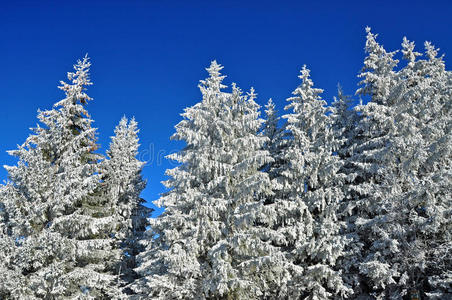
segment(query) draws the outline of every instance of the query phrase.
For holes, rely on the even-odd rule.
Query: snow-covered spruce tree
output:
[[[279,117],[273,101],[270,98],[265,106],[265,112],[266,118],[263,123],[262,134],[269,139],[264,145],[264,148],[271,154],[273,153],[276,146],[278,134],[279,134],[281,130],[278,126]]]
[[[233,90],[228,100],[226,109],[220,118],[229,124],[229,129],[224,128],[223,147],[222,151],[231,155],[228,160],[222,160],[231,166],[230,172],[225,172],[224,198],[228,199],[226,226],[226,235],[209,252],[211,263],[213,267],[213,275],[205,281],[212,291],[210,297],[236,299],[274,298],[279,293],[278,289],[281,282],[287,281],[288,275],[283,255],[271,242],[266,224],[260,223],[260,216],[264,204],[272,192],[268,174],[258,171],[265,165],[272,162],[269,152],[261,149],[268,139],[257,134],[263,122],[259,117],[259,107],[254,100],[256,96],[253,88],[247,96],[242,96],[241,92],[233,83]],[[212,289],[211,282],[217,285]]]
[[[86,56],[74,66],[75,71],[68,73],[69,83],[61,82],[60,89],[65,92],[66,97],[54,105],[54,109],[39,112],[38,117],[43,126],[38,126],[21,147],[8,153],[19,158],[17,166],[7,166],[10,190],[6,210],[11,213],[8,222],[12,226],[11,233],[16,245],[15,255],[9,268],[17,268],[23,277],[8,287],[12,299],[40,299],[71,298],[96,299],[121,297],[118,283],[117,267],[120,257],[120,250],[115,248],[114,240],[111,236],[115,229],[115,218],[112,214],[112,206],[108,198],[103,197],[100,188],[99,160],[102,158],[94,152],[97,148],[96,141],[96,129],[91,126],[92,121],[83,106],[91,99],[85,92],[86,87],[92,84],[89,78],[90,60]]]
[[[391,219],[398,223],[398,227],[392,226],[393,234],[398,239],[401,255],[392,259],[392,264],[397,265],[404,281],[393,288],[392,294],[396,296],[407,293],[411,290],[419,291],[423,297],[427,296],[433,299],[444,299],[452,296],[451,260],[451,230],[452,226],[451,209],[452,200],[451,151],[451,112],[452,98],[451,73],[446,71],[442,57],[437,57],[438,51],[430,43],[426,43],[425,59],[416,59],[422,55],[414,51],[414,43],[404,38],[402,52],[408,64],[398,72],[398,84],[394,92],[398,97],[394,104],[396,130],[391,145],[391,152],[399,166],[397,177],[397,188],[392,195],[392,208],[390,212]],[[391,177],[386,184],[390,184]]]
[[[268,151],[273,159],[273,161],[265,165],[261,170],[268,173],[271,180],[277,176],[277,172],[278,168],[281,164],[281,161],[280,161],[282,149],[285,145],[285,141],[281,138],[284,133],[284,128],[280,128],[278,125],[280,118],[276,109],[274,102],[270,98],[265,106],[265,114],[266,118],[264,121],[262,130],[261,134],[268,139],[264,145],[263,149]],[[272,196],[267,197],[267,202],[272,200]]]
[[[353,254],[344,259],[342,269],[355,275],[348,274],[346,278],[355,286],[355,294],[368,293],[372,287],[383,289],[389,285],[395,283],[393,278],[398,275],[398,271],[387,263],[384,257],[398,254],[397,240],[386,232],[388,208],[392,185],[383,184],[385,176],[394,177],[397,171],[392,161],[393,157],[388,149],[391,142],[391,135],[395,130],[394,116],[391,106],[395,97],[392,92],[397,83],[395,68],[398,62],[394,57],[396,52],[387,52],[376,40],[376,35],[370,32],[370,28],[366,28],[367,33],[366,50],[368,54],[364,62],[363,72],[358,76],[362,78],[361,87],[356,94],[369,95],[372,99],[365,105],[359,105],[355,108],[358,113],[358,119],[351,134],[353,139],[346,150],[347,154],[344,169],[347,176],[346,193],[346,206],[344,210],[349,232],[353,239],[351,246]]]
[[[350,286],[357,286],[359,281],[359,276],[356,266],[356,258],[359,257],[361,250],[358,243],[350,242],[358,240],[355,232],[353,228],[354,224],[347,224],[350,213],[350,208],[353,207],[353,200],[349,191],[349,180],[353,177],[355,169],[354,164],[350,162],[350,158],[353,154],[354,150],[355,134],[357,134],[355,128],[361,117],[354,108],[352,103],[353,101],[352,97],[344,94],[342,88],[338,85],[338,93],[330,107],[331,111],[330,117],[332,124],[332,129],[335,139],[334,151],[340,159],[341,163],[338,173],[345,179],[342,186],[342,190],[344,198],[339,207],[338,214],[339,220],[344,221],[348,226],[342,228],[341,233],[346,235],[349,241],[346,245],[345,249],[346,255],[340,259],[339,263],[342,273],[342,277],[345,283]]]
[[[345,240],[339,233],[340,227],[336,214],[339,203],[343,197],[341,190],[341,179],[337,172],[341,164],[338,157],[333,155],[335,140],[331,126],[331,121],[327,115],[328,109],[324,100],[320,98],[321,89],[314,88],[308,68],[302,67],[300,78],[303,83],[293,92],[294,96],[288,99],[290,103],[284,109],[292,111],[283,116],[287,121],[285,135],[281,137],[285,142],[280,161],[284,163],[277,169],[277,177],[273,180],[276,193],[274,200],[263,209],[262,221],[270,227],[269,237],[284,255],[284,264],[290,275],[287,281],[280,283],[280,297],[287,297],[291,299],[325,299],[347,296],[351,290],[342,283],[341,273],[336,266],[338,258],[342,256]]]
[[[258,106],[254,101],[255,95],[253,91],[245,97],[234,84],[232,93],[223,92],[223,76],[219,73],[223,67],[214,61],[207,70],[210,76],[199,85],[202,95],[202,101],[186,109],[182,115],[184,119],[176,126],[176,132],[172,138],[186,142],[185,149],[168,157],[180,163],[179,167],[166,171],[170,178],[165,184],[170,190],[157,202],[166,208],[163,215],[152,221],[147,252],[140,255],[138,273],[144,277],[133,286],[136,292],[150,299],[253,299],[264,297],[277,288],[281,277],[286,271],[277,262],[281,259],[267,240],[265,230],[257,224],[256,215],[270,190],[268,175],[258,170],[265,164],[271,161],[267,151],[261,149],[267,139],[258,134],[262,122],[259,118]]]
[[[399,299],[413,291],[424,293],[436,289],[429,286],[428,278],[439,278],[443,287],[433,293],[445,293],[444,282],[448,281],[446,272],[449,262],[446,258],[450,252],[450,232],[450,185],[450,137],[447,122],[450,111],[450,78],[444,70],[444,64],[436,56],[436,52],[427,43],[427,60],[415,60],[421,54],[414,52],[414,44],[404,40],[402,53],[408,61],[407,66],[398,71],[393,70],[398,61],[393,58],[394,52],[388,54],[375,40],[375,36],[368,30],[366,49],[369,54],[365,61],[363,87],[357,91],[371,96],[370,102],[357,108],[360,118],[355,130],[351,156],[346,160],[349,167],[348,204],[346,212],[350,213],[349,228],[354,235],[355,255],[343,265],[345,270],[357,266],[355,283],[359,282],[359,293],[371,294],[378,299],[388,298]],[[429,252],[440,259],[430,264]],[[433,171],[432,165],[442,166]],[[427,173],[428,169],[432,170],[431,177]],[[439,173],[445,176],[438,180]],[[441,146],[435,147],[437,141]]]
[[[332,124],[332,128],[335,138],[337,145],[335,149],[340,158],[344,160],[345,158],[350,156],[351,151],[350,147],[353,140],[353,136],[354,128],[357,122],[359,117],[353,109],[353,100],[351,96],[345,95],[340,85],[338,85],[338,94],[336,98],[335,96],[330,108],[331,112],[330,116]],[[344,169],[344,166],[340,167]]]
[[[122,251],[122,263],[118,271],[125,283],[130,283],[137,277],[133,269],[136,267],[135,262],[135,256],[143,249],[138,241],[142,238],[148,224],[148,219],[151,209],[144,206],[145,200],[140,197],[140,194],[145,187],[146,183],[142,178],[141,171],[144,163],[137,158],[138,154],[139,142],[138,133],[139,131],[137,122],[133,119],[129,121],[124,116],[115,129],[115,134],[111,139],[110,147],[107,153],[107,160],[103,161],[102,170],[102,175],[103,185],[105,189],[106,195],[112,202],[117,225],[114,233],[119,247]]]
[[[426,260],[428,262],[425,274],[428,275],[428,281],[430,290],[427,296],[433,299],[443,299],[452,297],[452,179],[452,71],[445,71],[445,65],[442,57],[437,57],[437,50],[430,44],[426,42],[426,54],[428,58],[426,65],[428,72],[425,76],[427,89],[423,103],[429,114],[423,114],[422,123],[427,125],[423,128],[423,135],[427,143],[428,155],[421,169],[425,174],[419,188],[416,193],[418,201],[417,208],[423,213],[418,232],[422,233],[421,239],[425,240],[424,245],[428,245]]]

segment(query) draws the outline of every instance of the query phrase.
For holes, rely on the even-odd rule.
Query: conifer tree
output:
[[[338,92],[337,99],[335,96],[333,102],[330,107],[331,113],[330,117],[332,122],[332,128],[335,139],[337,143],[335,150],[344,163],[345,158],[349,157],[351,151],[350,147],[353,140],[353,130],[357,122],[359,117],[353,109],[353,101],[352,97],[345,95],[340,85],[338,85]],[[341,169],[345,167],[342,165]]]
[[[385,229],[380,229],[387,213],[387,194],[391,192],[391,187],[382,184],[385,173],[394,175],[395,169],[389,169],[391,157],[386,149],[390,141],[390,133],[394,130],[393,113],[390,108],[393,102],[392,90],[396,84],[396,73],[394,69],[398,62],[394,57],[396,52],[387,52],[376,40],[376,35],[370,32],[370,28],[366,28],[367,34],[366,51],[369,55],[365,58],[363,70],[359,77],[363,78],[361,82],[362,86],[356,93],[372,97],[368,103],[359,105],[355,108],[359,116],[353,131],[351,144],[348,148],[348,156],[345,163],[348,183],[346,187],[347,197],[347,204],[344,212],[350,216],[346,218],[348,225],[348,229],[353,239],[351,247],[354,253],[344,263],[343,268],[357,275],[352,276],[353,284],[361,289],[356,289],[355,293],[367,292],[367,285],[383,288],[393,283],[393,277],[398,271],[390,267],[382,257],[391,253],[397,252],[395,245],[397,241],[385,234]]]
[[[431,289],[427,295],[433,299],[439,299],[452,297],[452,247],[452,117],[452,71],[445,71],[445,65],[442,56],[437,58],[438,50],[429,43],[425,43],[427,59],[426,68],[429,72],[423,77],[427,84],[421,86],[426,88],[423,101],[423,106],[429,113],[421,113],[421,121],[424,125],[422,132],[428,151],[425,162],[421,167],[423,177],[421,183],[417,187],[415,194],[417,213],[422,216],[417,224],[417,238],[423,240],[423,246],[427,245],[426,254],[427,268],[422,277],[428,276],[427,280]]]
[[[446,240],[450,238],[449,234],[444,235],[450,225],[447,215],[450,196],[450,173],[439,170],[450,170],[450,142],[447,129],[437,123],[447,124],[450,101],[449,75],[444,70],[442,59],[436,57],[437,51],[430,44],[426,44],[427,60],[416,60],[421,54],[414,51],[414,44],[404,38],[402,54],[407,61],[406,67],[394,71],[397,61],[393,58],[394,52],[388,53],[375,40],[376,36],[368,30],[366,49],[369,54],[365,61],[363,86],[358,92],[372,97],[367,104],[358,106],[359,120],[354,131],[351,155],[345,163],[349,165],[348,204],[346,211],[351,214],[347,222],[355,239],[352,244],[357,254],[344,264],[344,268],[357,266],[355,283],[359,282],[360,293],[370,294],[378,299],[386,298],[399,299],[416,290],[424,296],[432,290],[434,295],[445,295],[444,284],[447,280],[447,261],[443,259],[449,252]],[[429,253],[435,253],[440,259],[434,263],[442,266],[438,269],[428,262]],[[434,171],[436,180],[429,180],[428,169],[435,165],[440,167]],[[437,279],[441,287],[436,291],[433,283]],[[438,180],[439,173],[446,176]],[[437,142],[443,146],[434,147]],[[438,149],[441,154],[434,154]]]
[[[265,109],[266,118],[263,127],[262,131],[263,135],[267,137],[268,141],[265,144],[265,148],[271,153],[275,146],[275,143],[280,130],[278,127],[278,122],[280,118],[279,118],[276,110],[275,105],[271,98],[270,98],[265,106],[266,110]]]
[[[137,271],[144,277],[134,285],[134,290],[151,298],[189,298],[194,299],[215,298],[248,299],[266,295],[268,287],[281,270],[272,269],[271,245],[263,241],[261,230],[255,224],[258,207],[262,205],[266,194],[271,193],[268,175],[257,170],[272,160],[266,150],[261,150],[267,138],[257,135],[262,122],[258,117],[258,106],[254,101],[255,95],[253,91],[245,97],[234,84],[232,93],[222,92],[224,76],[219,73],[223,67],[214,61],[207,70],[210,76],[199,85],[203,97],[202,101],[186,109],[182,115],[184,119],[176,126],[176,133],[171,138],[187,142],[185,148],[179,152],[168,157],[181,163],[178,167],[167,171],[170,179],[164,183],[170,190],[157,202],[166,207],[164,214],[151,222],[151,233],[148,251],[139,257],[141,264]]]
[[[276,175],[278,167],[280,164],[280,159],[281,150],[284,144],[281,138],[284,132],[283,128],[281,128],[277,125],[280,119],[274,103],[270,98],[265,106],[265,112],[266,118],[263,124],[262,133],[268,140],[264,145],[264,150],[269,151],[270,155],[273,159],[272,162],[264,166],[263,170],[269,174],[270,179],[273,179]],[[268,201],[273,197],[268,197]]]
[[[277,176],[274,180],[276,193],[273,203],[265,206],[263,220],[272,230],[271,235],[272,243],[278,246],[285,258],[284,264],[289,273],[288,280],[280,285],[280,297],[319,299],[345,296],[351,291],[342,282],[340,271],[336,268],[336,262],[343,254],[345,239],[339,235],[339,225],[336,214],[337,207],[343,196],[340,187],[341,179],[337,172],[340,166],[339,158],[333,155],[334,139],[325,101],[320,98],[321,89],[314,88],[307,67],[302,68],[300,78],[303,83],[293,92],[293,96],[287,100],[291,103],[284,108],[292,111],[283,116],[287,121],[284,135],[280,137],[286,144],[282,151],[280,161],[284,163],[277,169]]]
[[[356,268],[357,264],[357,257],[360,256],[361,250],[358,243],[352,242],[358,240],[356,231],[354,229],[355,224],[351,220],[350,215],[352,213],[354,206],[353,196],[349,186],[353,181],[355,169],[354,165],[350,159],[354,152],[356,127],[361,117],[356,111],[352,104],[353,100],[350,96],[344,94],[342,88],[338,85],[338,93],[330,107],[331,111],[330,118],[335,141],[334,149],[341,162],[338,172],[343,179],[342,190],[344,198],[340,205],[337,213],[340,221],[345,223],[345,227],[342,228],[341,233],[347,235],[348,241],[345,246],[345,251],[346,255],[340,259],[339,265],[342,272],[342,277],[345,283],[349,286],[359,286],[359,275]]]
[[[22,279],[9,286],[10,291],[15,299],[26,299],[71,297],[76,298],[120,298],[121,294],[117,285],[117,268],[120,250],[115,248],[111,235],[115,229],[115,221],[109,200],[102,196],[99,189],[100,175],[99,161],[102,157],[94,152],[97,148],[96,139],[96,129],[91,126],[92,121],[85,109],[85,104],[91,99],[85,92],[87,86],[92,85],[89,76],[90,60],[86,57],[73,66],[75,71],[68,73],[69,83],[61,82],[60,89],[65,92],[66,97],[54,105],[54,109],[39,112],[38,117],[43,126],[38,125],[23,145],[9,153],[19,158],[18,165],[7,167],[11,190],[7,209],[15,219],[8,221],[13,227],[11,233],[17,245],[12,264],[23,275]]]
[[[143,249],[138,241],[142,238],[148,224],[148,219],[151,209],[144,206],[145,200],[140,197],[140,194],[145,187],[146,183],[142,178],[141,173],[144,162],[137,159],[139,146],[138,131],[138,125],[134,118],[128,121],[124,116],[115,129],[115,134],[111,139],[110,147],[107,153],[107,160],[104,161],[102,167],[103,182],[106,192],[106,197],[112,199],[114,213],[116,217],[117,226],[114,237],[117,240],[118,246],[122,251],[122,261],[119,272],[126,283],[129,283],[135,279],[137,274],[132,270],[136,267],[135,262],[135,257]]]
[[[450,212],[452,183],[450,169],[451,155],[450,122],[451,91],[450,72],[446,72],[443,57],[437,57],[438,50],[429,43],[425,43],[425,59],[419,59],[423,54],[414,51],[414,43],[404,38],[402,52],[408,64],[398,72],[398,84],[394,91],[399,96],[394,106],[396,133],[392,134],[391,152],[399,168],[395,178],[387,179],[386,185],[397,183],[391,195],[390,219],[399,224],[391,227],[391,233],[396,236],[399,244],[400,255],[391,259],[390,263],[397,265],[403,282],[392,288],[391,294],[396,296],[406,294],[412,290],[419,291],[421,295],[439,299],[449,297],[452,293],[450,286],[452,276],[445,271],[451,269],[450,261],[446,257],[450,256],[451,248],[449,244],[451,223]]]

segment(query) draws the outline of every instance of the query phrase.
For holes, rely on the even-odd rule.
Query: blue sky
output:
[[[169,140],[184,108],[200,100],[198,81],[206,77],[205,69],[213,58],[225,66],[226,84],[236,82],[244,91],[254,86],[258,94],[258,103],[262,105],[272,96],[281,112],[286,100],[298,83],[297,75],[303,63],[309,67],[316,86],[325,89],[324,97],[329,103],[336,92],[336,85],[340,82],[346,93],[354,94],[358,80],[356,76],[361,67],[364,56],[365,26],[370,26],[379,36],[379,41],[389,50],[398,49],[404,35],[415,41],[420,51],[425,40],[431,41],[445,53],[452,53],[452,5],[447,1],[175,1],[114,1],[0,1],[0,48],[1,66],[0,71],[1,127],[0,164],[14,164],[15,160],[4,152],[22,144],[37,121],[36,112],[38,108],[47,109],[64,96],[56,87],[76,60],[88,53],[93,63],[91,75],[94,84],[87,92],[94,100],[87,106],[99,131],[99,141],[104,150],[108,147],[109,139],[121,116],[135,117],[140,124],[141,158],[148,161],[143,173],[149,185],[142,195],[148,201],[154,201],[164,189],[160,182],[165,179],[164,171],[172,165],[162,157],[179,148],[181,144]],[[1,169],[0,180],[6,180],[6,171]]]

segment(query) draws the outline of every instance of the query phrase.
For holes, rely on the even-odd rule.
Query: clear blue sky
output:
[[[226,84],[236,82],[245,91],[254,85],[258,94],[258,102],[262,105],[272,96],[281,112],[287,98],[298,83],[297,75],[301,66],[307,64],[317,87],[325,89],[324,98],[329,102],[335,94],[337,82],[341,83],[346,93],[354,94],[358,80],[356,76],[364,59],[365,25],[380,34],[379,41],[389,50],[398,48],[404,35],[416,42],[420,51],[425,40],[430,40],[446,54],[452,53],[452,4],[448,1],[195,1],[114,1],[0,1],[0,95],[2,106],[0,113],[1,142],[0,147],[0,164],[14,164],[15,160],[4,152],[22,144],[37,121],[36,112],[38,108],[47,109],[64,96],[56,87],[77,59],[88,53],[92,60],[92,79],[94,84],[87,92],[94,100],[87,106],[99,131],[99,141],[104,150],[108,147],[109,138],[121,116],[136,117],[141,129],[142,158],[149,161],[143,171],[149,185],[142,195],[148,201],[154,201],[164,189],[160,182],[165,179],[164,172],[172,164],[161,158],[182,145],[169,140],[184,108],[200,100],[198,81],[206,77],[205,67],[215,58],[225,66]],[[6,172],[2,169],[0,175],[2,181],[6,179]]]

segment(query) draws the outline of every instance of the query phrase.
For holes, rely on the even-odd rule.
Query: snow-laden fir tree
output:
[[[103,161],[102,170],[103,178],[103,185],[105,189],[106,195],[112,202],[117,225],[113,236],[117,240],[118,246],[122,251],[122,262],[118,271],[126,283],[133,281],[136,277],[136,273],[132,270],[136,267],[135,262],[135,256],[142,250],[139,241],[145,232],[151,210],[143,205],[145,200],[140,197],[140,194],[145,187],[146,183],[142,178],[141,173],[144,163],[137,158],[138,154],[139,142],[138,133],[139,131],[137,122],[132,118],[129,122],[127,118],[123,117],[115,129],[107,155],[107,160]]]
[[[280,119],[274,103],[270,98],[265,106],[265,115],[266,117],[264,121],[262,130],[261,134],[268,139],[264,146],[264,150],[268,151],[273,159],[274,160],[261,169],[269,174],[270,179],[273,179],[276,175],[278,167],[280,164],[280,159],[279,161],[280,154],[284,145],[282,142],[281,136],[284,130],[277,125]],[[271,196],[266,199],[271,202]]]
[[[268,138],[268,141],[264,144],[264,148],[272,154],[276,145],[278,135],[281,131],[278,126],[279,117],[274,103],[270,98],[265,106],[265,113],[266,117],[264,121],[262,130],[262,134]]]
[[[338,93],[337,97],[334,97],[334,100],[330,107],[331,111],[330,117],[332,121],[332,128],[335,138],[337,145],[335,150],[340,157],[343,160],[350,155],[350,146],[353,139],[353,130],[359,117],[353,109],[353,100],[351,96],[345,95],[340,85],[338,85]],[[344,166],[340,167],[344,169]]]
[[[330,107],[331,111],[330,117],[332,124],[332,129],[335,139],[334,151],[340,159],[341,165],[338,172],[344,179],[342,187],[344,198],[339,207],[338,218],[346,223],[349,218],[351,204],[351,194],[349,188],[349,181],[353,176],[355,168],[353,163],[349,159],[353,155],[355,138],[356,133],[355,128],[361,116],[355,110],[352,104],[353,100],[350,96],[344,94],[341,86],[338,86],[338,93]],[[356,259],[361,251],[358,243],[351,243],[350,241],[357,240],[356,234],[353,223],[349,223],[345,228],[342,228],[341,233],[345,233],[349,241],[345,247],[347,255],[341,259],[339,264],[342,272],[342,276],[345,282],[350,286],[357,286],[359,277],[356,265]]]
[[[440,299],[452,297],[452,238],[452,71],[445,71],[445,64],[442,57],[437,57],[438,51],[430,43],[426,43],[426,53],[427,57],[426,68],[428,72],[424,77],[427,83],[423,86],[428,90],[424,93],[423,107],[427,108],[428,114],[420,114],[422,123],[426,125],[423,129],[423,135],[428,151],[428,155],[420,170],[424,172],[421,183],[416,191],[418,201],[417,206],[425,214],[421,220],[417,232],[422,232],[421,238],[425,241],[423,245],[428,245],[426,258],[428,262],[427,269],[423,276],[428,275],[428,280],[430,291],[427,296],[434,299]]]
[[[422,55],[414,50],[414,43],[404,38],[402,45],[402,53],[408,64],[398,72],[398,84],[393,93],[399,96],[393,105],[396,132],[392,134],[391,152],[398,167],[396,179],[388,178],[386,184],[397,183],[397,189],[393,189],[390,215],[399,225],[390,227],[398,240],[401,254],[390,262],[398,266],[404,283],[396,286],[391,293],[396,296],[414,290],[433,299],[444,299],[452,296],[452,282],[451,273],[447,271],[452,269],[450,258],[452,251],[450,242],[452,224],[451,211],[452,198],[451,153],[451,112],[452,98],[451,73],[446,71],[443,57],[438,57],[438,50],[429,43],[425,43],[425,59],[416,59]]]
[[[344,211],[348,225],[348,229],[353,239],[351,246],[353,253],[344,262],[343,268],[356,275],[351,277],[352,283],[356,288],[355,293],[359,294],[368,290],[367,285],[377,286],[384,289],[387,285],[393,283],[392,277],[398,272],[384,261],[381,256],[397,254],[397,242],[393,237],[389,237],[381,227],[381,224],[385,222],[388,209],[386,200],[391,192],[391,187],[383,184],[383,178],[386,173],[391,176],[396,172],[394,168],[390,168],[392,157],[386,148],[390,143],[390,134],[394,129],[394,119],[390,106],[393,101],[391,92],[396,84],[396,73],[394,69],[398,62],[394,57],[396,52],[387,52],[376,40],[376,35],[370,32],[370,28],[366,28],[367,33],[366,50],[368,54],[364,62],[363,72],[360,74],[362,87],[358,89],[357,94],[368,95],[372,98],[366,105],[359,105],[355,108],[359,115],[352,132],[352,140],[346,150],[345,172],[347,176],[346,194],[347,204]]]
[[[356,254],[343,264],[345,269],[356,267],[354,283],[358,285],[357,293],[371,294],[378,299],[399,299],[412,292],[425,294],[432,290],[439,295],[445,295],[444,283],[451,278],[447,273],[448,263],[446,258],[450,252],[450,201],[450,75],[444,71],[444,65],[436,55],[436,50],[427,44],[427,60],[416,60],[420,54],[414,51],[414,44],[404,39],[402,52],[408,65],[398,71],[393,70],[398,62],[393,58],[394,52],[388,53],[375,40],[376,36],[368,30],[366,49],[369,55],[366,59],[363,74],[363,87],[357,91],[372,97],[367,104],[358,106],[359,120],[354,130],[351,156],[347,159],[348,171],[348,205],[345,213],[350,213],[349,230],[354,236],[353,246]],[[436,290],[432,281],[438,280],[444,286]]]
[[[258,106],[254,101],[255,95],[253,90],[245,97],[234,84],[231,94],[221,90],[226,87],[221,83],[225,76],[220,74],[222,66],[213,61],[207,70],[210,76],[199,85],[202,95],[202,101],[186,109],[182,115],[184,119],[176,126],[176,132],[172,138],[186,142],[185,149],[168,157],[181,163],[178,167],[166,171],[170,178],[165,184],[170,190],[157,202],[166,208],[163,215],[152,221],[147,252],[139,256],[140,265],[137,272],[144,277],[135,283],[134,290],[150,299],[204,299],[208,298],[241,299],[255,299],[269,295],[276,289],[287,271],[281,266],[282,257],[276,253],[267,236],[265,228],[261,228],[256,219],[267,194],[271,193],[268,175],[258,170],[271,161],[268,152],[262,148],[267,139],[258,134],[262,122],[259,118]]]
[[[91,126],[92,121],[85,109],[85,104],[91,99],[85,92],[87,86],[91,85],[89,74],[90,60],[86,57],[73,66],[75,71],[68,73],[69,83],[61,82],[60,89],[64,91],[66,97],[55,104],[53,110],[39,111],[38,118],[42,125],[35,128],[24,144],[9,153],[19,158],[17,165],[7,167],[9,181],[6,208],[10,218],[8,222],[11,227],[11,234],[17,247],[8,269],[17,268],[22,276],[20,280],[10,283],[7,287],[13,299],[51,299],[67,297],[81,299],[120,298],[121,294],[118,285],[117,267],[120,257],[120,249],[115,249],[115,241],[111,236],[116,226],[110,199],[103,197],[100,188],[99,161],[101,157],[93,151],[97,150],[96,137],[96,129]]]
[[[268,175],[258,170],[272,162],[268,150],[262,148],[268,139],[259,135],[258,132],[262,125],[262,121],[259,117],[259,107],[254,100],[256,96],[253,87],[247,96],[242,96],[241,92],[233,83],[233,89],[221,118],[226,121],[230,128],[224,132],[222,151],[234,154],[225,162],[231,166],[230,172],[224,172],[225,179],[229,181],[224,190],[224,198],[228,199],[226,226],[227,231],[223,239],[214,246],[210,254],[214,267],[218,261],[220,267],[226,266],[227,272],[214,270],[212,278],[217,284],[210,297],[226,297],[230,299],[242,299],[271,298],[278,292],[279,284],[287,280],[288,275],[283,255],[278,248],[271,244],[266,224],[260,223],[260,215],[264,204],[270,196],[271,186]],[[232,136],[226,132],[233,132]]]
[[[270,227],[269,237],[284,255],[284,264],[290,274],[285,282],[281,282],[278,297],[317,299],[325,299],[348,296],[350,289],[342,283],[341,273],[336,266],[337,261],[343,254],[345,239],[339,235],[340,226],[336,214],[338,206],[343,197],[341,190],[341,179],[337,172],[341,164],[338,157],[333,155],[335,140],[331,126],[331,121],[327,115],[328,109],[324,100],[320,97],[321,89],[314,88],[308,68],[303,67],[300,77],[302,81],[299,87],[293,92],[294,96],[288,99],[289,103],[285,109],[291,111],[282,117],[287,119],[285,134],[280,137],[286,144],[279,159],[283,164],[277,169],[277,177],[273,180],[276,194],[272,202],[264,207],[262,221]]]

